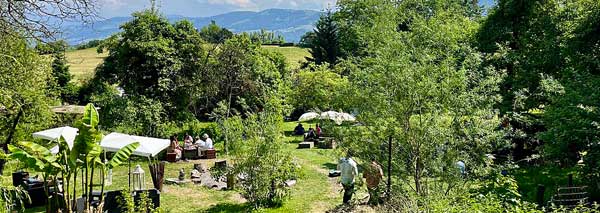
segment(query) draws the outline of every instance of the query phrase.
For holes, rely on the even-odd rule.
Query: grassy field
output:
[[[288,47],[270,46],[264,45],[266,46],[262,46],[263,48],[277,52],[278,52],[282,54],[287,58],[287,62],[289,63],[292,68],[299,68],[302,62],[306,62],[305,56],[306,57],[310,56],[310,54],[307,49],[296,47]]]
[[[69,51],[66,54],[67,59],[69,66],[70,71],[73,76],[73,81],[77,83],[81,83],[86,80],[92,77],[94,73],[95,68],[101,63],[108,54],[107,53],[99,54],[96,52],[96,48],[90,48],[88,49]]]
[[[291,189],[291,197],[280,207],[268,209],[261,209],[261,212],[323,212],[335,208],[341,204],[341,187],[338,183],[338,179],[327,177],[329,169],[333,168],[339,157],[335,150],[325,149],[296,149],[297,145],[303,138],[287,135],[285,139],[287,149],[301,166],[301,174],[295,185]],[[161,207],[167,212],[177,213],[182,212],[246,212],[250,210],[249,206],[245,204],[245,200],[238,191],[218,191],[192,184],[181,186],[165,185],[161,197]],[[202,163],[208,168],[214,166],[214,160],[196,160],[188,162],[168,163],[165,168],[166,178],[177,178],[179,169],[183,168],[188,174],[196,163]],[[122,189],[128,186],[127,172],[129,168],[125,165],[117,168],[113,171],[113,183],[106,189]],[[147,171],[147,164],[143,159],[132,163],[132,167],[139,163]],[[291,131],[297,123],[289,122],[284,124],[285,129]],[[366,189],[361,189],[355,198],[362,198],[366,196]],[[45,208],[32,208],[25,212],[43,212]],[[151,179],[146,171],[146,187],[152,186]],[[6,174],[4,179],[9,179],[10,175]],[[223,160],[223,156],[217,157]]]
[[[96,48],[88,48],[90,49],[76,50],[70,51],[66,53],[67,59],[70,67],[70,71],[74,77],[73,76],[73,81],[79,84],[92,77],[94,73],[95,68],[101,63],[108,54],[107,53],[99,54],[96,52]],[[310,55],[307,49],[296,47],[263,46],[263,48],[283,54],[292,68],[298,68],[300,65],[300,63],[306,61],[305,57]]]

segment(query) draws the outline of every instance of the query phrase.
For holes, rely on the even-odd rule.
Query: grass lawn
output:
[[[299,68],[301,63],[302,62],[306,62],[306,61],[305,57],[309,57],[311,55],[308,51],[308,49],[296,47],[286,47],[272,46],[264,45],[263,48],[277,52],[281,53],[282,54],[287,58],[287,62],[290,64],[291,68]]]
[[[69,66],[70,71],[73,76],[73,81],[79,84],[92,77],[94,73],[95,68],[107,57],[108,53],[99,54],[96,52],[96,48],[90,48],[88,49],[69,51],[66,54],[67,59]]]
[[[73,82],[80,84],[93,76],[95,69],[108,55],[108,53],[99,54],[96,52],[96,48],[91,48],[87,49],[68,51],[66,54],[67,60],[70,67],[70,71],[73,76]],[[310,55],[307,49],[296,47],[263,46],[263,48],[283,54],[287,58],[287,62],[290,64],[291,68],[298,68],[301,62],[307,61],[303,58]]]
[[[297,184],[291,188],[291,197],[281,207],[259,210],[263,212],[323,212],[335,208],[341,203],[341,186],[337,185],[338,178],[327,178],[328,170],[335,167],[338,157],[335,150],[316,149],[296,149],[297,145],[302,139],[301,137],[286,135],[286,149],[291,152],[295,159],[301,166],[301,174]],[[251,210],[245,203],[245,199],[236,191],[218,191],[199,186],[190,184],[183,186],[165,185],[161,197],[161,206],[167,212],[245,212]],[[165,178],[174,178],[178,176],[179,169],[184,168],[188,176],[195,163],[202,163],[208,168],[214,166],[214,160],[197,160],[188,162],[168,163],[165,167]],[[109,190],[126,188],[128,184],[128,168],[126,164],[113,170],[113,184],[105,188]],[[148,174],[147,163],[141,159],[133,161],[132,168],[139,163],[146,172],[146,187],[152,187],[151,179]],[[285,130],[291,131],[297,123],[288,121],[284,126]],[[366,197],[366,190],[361,188],[356,197],[361,198]],[[45,208],[32,208],[25,212],[43,212]],[[7,172],[3,178],[9,181],[11,173]],[[218,159],[224,158],[221,154]]]

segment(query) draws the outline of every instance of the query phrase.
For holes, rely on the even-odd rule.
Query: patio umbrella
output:
[[[347,113],[342,113],[334,111],[326,111],[328,112],[323,112],[320,117],[323,119],[328,119],[333,121],[337,124],[339,125],[343,123],[345,121],[356,121],[356,118],[353,116]]]
[[[313,112],[310,112],[302,114],[298,120],[299,121],[307,121],[315,119],[320,117],[321,116],[317,113]]]
[[[71,149],[72,149],[75,138],[78,134],[78,130],[79,129],[68,126],[64,126],[66,127],[62,127],[50,129],[38,132],[33,133],[32,135],[35,139],[36,138],[44,139],[52,141],[58,141],[62,135],[70,150]],[[59,150],[59,146],[57,145],[50,149],[51,153],[56,154],[57,154]]]

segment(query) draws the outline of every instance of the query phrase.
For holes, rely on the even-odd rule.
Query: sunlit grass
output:
[[[301,176],[291,190],[291,197],[280,207],[268,209],[262,209],[263,212],[324,212],[341,204],[341,188],[337,183],[337,178],[328,178],[327,174],[330,168],[334,166],[337,158],[334,150],[310,149],[297,149],[297,144],[302,140],[301,136],[289,136],[285,137],[286,148],[294,157],[301,167]],[[219,191],[192,184],[188,184],[183,186],[165,185],[161,194],[161,207],[167,212],[242,212],[251,210],[238,191]],[[188,162],[167,163],[165,167],[165,178],[177,178],[179,169],[183,168],[188,176],[195,163],[202,163],[207,168],[214,166],[214,160],[197,160]],[[128,164],[117,167],[113,172],[113,183],[104,189],[108,190],[116,190],[128,188]],[[152,183],[148,170],[147,161],[142,158],[134,158],[131,164],[132,169],[139,163],[146,172],[145,180],[147,188],[152,188]],[[297,123],[293,122],[286,122],[283,127],[285,131],[292,131]],[[25,212],[44,212],[44,207],[29,209]],[[216,156],[220,159],[227,159],[223,154]],[[10,172],[6,172],[4,177],[10,177]],[[14,171],[13,165],[10,170]],[[97,177],[95,181],[100,181]]]

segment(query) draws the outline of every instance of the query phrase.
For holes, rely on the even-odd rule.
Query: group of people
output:
[[[307,139],[318,139],[322,134],[322,130],[320,125],[318,124],[316,124],[315,128],[310,127],[308,131],[305,131],[305,130],[301,123],[300,123],[295,127],[294,132],[294,134],[297,135],[304,135],[304,138]]]
[[[341,183],[344,189],[343,202],[344,204],[348,204],[353,196],[355,183],[355,177],[359,174],[358,171],[357,164],[352,158],[352,152],[349,151],[346,157],[340,159],[337,168],[341,173]],[[371,162],[364,166],[363,176],[366,180],[366,183],[369,194],[369,199],[368,203],[372,205],[376,205],[380,203],[380,183],[383,178],[383,171],[381,167],[374,158],[371,158]]]
[[[196,142],[192,137],[192,136],[186,133],[184,137],[184,145],[185,146],[181,147],[176,135],[171,136],[170,139],[171,143],[170,150],[169,152],[173,152],[176,153],[177,159],[181,159],[182,155],[184,149],[194,149],[207,150],[212,149],[214,148],[212,139],[210,138],[208,134],[203,134],[202,137],[198,136],[196,138]]]

